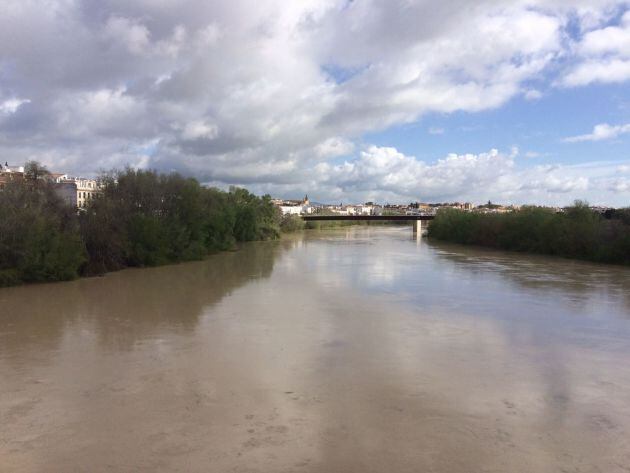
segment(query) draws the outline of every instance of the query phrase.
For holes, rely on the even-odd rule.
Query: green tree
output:
[[[35,186],[26,186],[18,182],[7,184],[0,194],[0,286],[25,282],[40,282],[72,279],[78,276],[80,269],[86,260],[85,249],[80,237],[76,213],[56,193],[52,185],[45,183]]]

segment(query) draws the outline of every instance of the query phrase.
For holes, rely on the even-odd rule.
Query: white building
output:
[[[282,213],[282,215],[299,215],[302,213],[303,207],[299,205],[281,205],[279,207]]]
[[[280,205],[279,207],[283,215],[298,215],[311,214],[313,211],[313,207],[309,205]]]
[[[283,215],[297,215],[310,214],[313,212],[313,208],[310,204],[307,194],[302,201],[296,200],[287,200],[273,199],[272,201],[281,211]]]
[[[77,207],[81,208],[87,206],[88,202],[94,199],[101,191],[97,181],[93,179],[89,179],[77,178],[75,181],[77,188]]]
[[[95,179],[77,178],[71,178],[65,175],[55,176],[55,181],[57,184],[57,193],[69,204],[77,207],[78,208],[85,208],[89,202],[102,192],[99,183]]]
[[[327,209],[333,213],[341,215],[351,215],[347,207],[339,206],[332,206],[334,207],[330,207]]]
[[[382,207],[376,205],[368,204],[360,204],[358,205],[349,205],[345,207],[346,212],[345,215],[382,215]]]
[[[0,172],[7,173],[24,173],[24,166],[9,166],[5,164],[6,165],[0,165]]]

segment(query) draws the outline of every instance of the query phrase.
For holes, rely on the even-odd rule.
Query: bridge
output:
[[[329,215],[303,215],[302,218],[305,221],[386,221],[408,221],[413,222],[413,229],[414,233],[422,233],[423,223],[434,219],[434,216],[430,215],[341,215],[337,214]]]

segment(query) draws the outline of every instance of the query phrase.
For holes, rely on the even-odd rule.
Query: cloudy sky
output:
[[[0,5],[0,159],[16,165],[35,158],[53,170],[85,175],[128,165],[184,173],[214,186],[242,185],[255,192],[284,197],[308,196],[323,202],[374,200],[391,202],[460,200],[563,204],[582,197],[594,204],[630,205],[630,2],[595,0],[185,0],[1,0]]]

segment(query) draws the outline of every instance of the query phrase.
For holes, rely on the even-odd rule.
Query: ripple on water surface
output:
[[[630,270],[537,256],[496,252],[415,239],[409,227],[352,227],[293,235],[281,241],[246,244],[240,251],[214,255],[202,262],[121,272],[68,283],[0,289],[0,471],[23,472],[113,471],[322,472],[628,472],[630,464]]]

